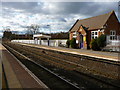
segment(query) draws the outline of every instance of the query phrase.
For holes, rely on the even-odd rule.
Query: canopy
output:
[[[40,34],[36,34],[32,36],[34,37],[32,38],[51,38],[51,36],[47,35]]]

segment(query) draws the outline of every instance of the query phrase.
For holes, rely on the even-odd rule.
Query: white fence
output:
[[[61,45],[65,46],[66,45],[66,41],[68,40],[48,40],[50,41],[46,40],[13,40],[10,42],[17,42],[24,43],[33,44],[46,45],[48,46],[48,42],[50,47],[51,46],[59,47],[57,46]]]
[[[114,36],[114,40],[111,40],[110,37],[112,36],[108,35],[107,34],[106,40],[107,38],[107,44],[108,44],[113,42],[114,43],[118,42],[116,43],[120,42],[120,35],[118,35]]]
[[[107,39],[106,42],[107,46],[105,47],[107,47],[113,51],[120,51],[120,36],[115,36],[114,40],[111,40],[109,34],[106,39]]]

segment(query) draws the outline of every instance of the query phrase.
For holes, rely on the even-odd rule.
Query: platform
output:
[[[37,88],[41,89],[42,88],[44,90],[48,89],[48,87],[46,85],[33,75],[33,73],[28,72],[26,68],[22,66],[23,65],[19,63],[21,62],[17,62],[19,61],[8,51],[7,50],[5,47],[0,44],[0,51],[2,51],[2,62],[4,69],[5,74],[8,86],[8,88],[34,88],[32,89]]]
[[[53,50],[63,52],[74,54],[87,56],[92,57],[98,58],[101,59],[105,59],[113,61],[120,61],[120,53],[110,52],[96,51],[91,50],[77,49],[68,48],[60,47],[44,46],[42,45],[30,44],[20,43],[16,43],[18,44],[30,46],[40,48],[51,50]]]

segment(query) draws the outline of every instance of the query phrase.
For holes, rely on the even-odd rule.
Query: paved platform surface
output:
[[[9,89],[10,88],[40,88],[40,89],[42,88],[43,90],[46,89],[47,86],[42,83],[43,82],[39,83],[22,67],[23,66],[19,64],[17,60],[16,60],[14,56],[13,56],[7,51],[5,47],[0,44],[0,51],[2,51],[2,61],[4,68],[5,73]]]
[[[120,61],[120,53],[110,52],[96,51],[90,50],[76,49],[67,48],[61,47],[56,47],[48,46],[38,45],[32,44],[18,43],[19,44],[27,45],[30,46],[34,47],[47,49],[52,50],[56,50],[57,51],[70,53],[75,54],[88,56],[92,57],[105,59],[115,61]]]

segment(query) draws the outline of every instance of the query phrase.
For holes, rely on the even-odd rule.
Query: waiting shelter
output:
[[[47,35],[39,34],[34,34],[33,37],[35,45],[36,43],[37,45],[39,40],[40,44],[41,45],[42,45],[41,40],[42,38],[46,38],[48,41],[48,47],[50,44],[50,40],[51,36]]]

